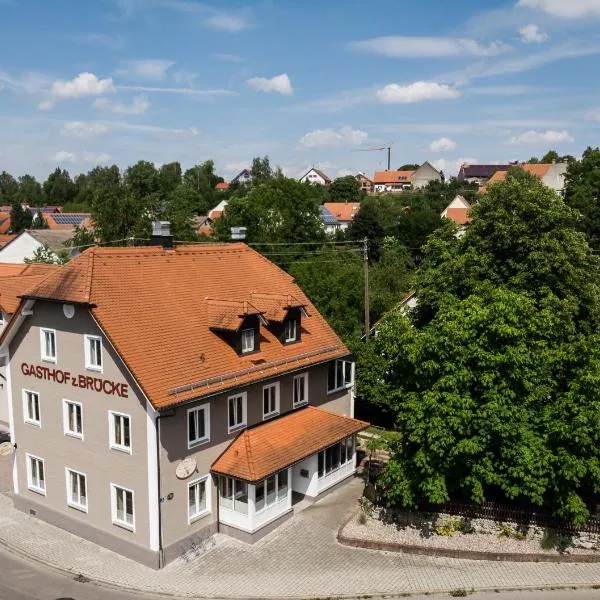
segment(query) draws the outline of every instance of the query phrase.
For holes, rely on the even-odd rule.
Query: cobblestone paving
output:
[[[252,546],[218,535],[213,549],[204,555],[177,560],[161,571],[154,571],[14,510],[10,497],[0,495],[0,542],[38,560],[93,579],[148,592],[162,592],[185,597],[278,598],[287,597],[306,598],[390,594],[425,591],[441,591],[461,588],[488,589],[516,587],[600,584],[600,564],[502,563],[431,558],[350,548],[338,545],[335,538],[339,523],[355,508],[362,482],[355,481],[298,514],[274,532]]]

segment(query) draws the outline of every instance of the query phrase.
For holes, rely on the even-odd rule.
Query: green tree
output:
[[[164,197],[168,196],[176,188],[182,183],[182,170],[179,162],[171,162],[173,163],[168,163],[161,166],[158,173],[159,185],[160,190]]]
[[[252,183],[255,184],[259,184],[273,179],[274,175],[273,169],[271,168],[268,156],[264,156],[263,158],[259,157],[253,158],[251,167]]]
[[[199,192],[194,189],[181,185],[171,191],[167,199],[167,205],[164,218],[171,223],[171,231],[176,241],[195,241],[197,238],[193,226],[192,218],[197,214],[204,214],[208,209],[206,202]]]
[[[55,206],[63,206],[73,201],[77,192],[77,190],[68,172],[57,167],[48,177],[43,186],[45,202],[50,205]]]
[[[31,226],[29,226],[33,229],[48,229],[49,226],[41,210],[38,210],[32,219]]]
[[[17,197],[21,203],[31,206],[42,206],[44,203],[44,196],[42,186],[33,176],[27,174],[19,177],[19,188]]]
[[[534,156],[527,161],[528,164],[538,164],[544,161],[540,161],[540,159]]]
[[[473,221],[462,238],[454,237],[451,222],[430,236],[416,279],[419,296],[418,308],[409,315],[394,310],[380,325],[374,351],[384,357],[378,394],[395,413],[402,439],[381,479],[390,504],[413,507],[421,498],[436,504],[453,498],[480,502],[487,499],[510,500],[532,506],[543,506],[579,524],[587,518],[589,505],[600,491],[600,360],[597,331],[600,324],[600,263],[576,229],[577,213],[533,176],[515,178],[511,173],[505,181],[491,187],[472,212]]]
[[[329,185],[329,200],[332,202],[358,202],[363,198],[363,194],[360,185],[354,176],[350,175],[337,178]]]
[[[126,169],[123,179],[125,185],[131,193],[137,196],[141,199],[156,193],[160,190],[160,182],[159,173],[152,162],[141,160]]]
[[[400,171],[412,171],[416,170],[421,166],[415,163],[408,163],[400,166],[397,170]]]
[[[13,201],[18,198],[19,184],[12,175],[5,171],[0,172],[0,202],[5,205],[12,204]]]
[[[30,227],[32,222],[32,214],[25,208],[22,205],[18,200],[14,200],[11,206],[10,219],[10,230],[14,233],[18,233]]]
[[[62,251],[57,254],[51,250],[48,246],[44,244],[35,250],[31,258],[27,257],[24,260],[25,263],[30,264],[40,263],[47,264],[65,264],[68,260],[67,251]]]
[[[542,158],[540,162],[544,164],[548,164],[554,162],[561,162],[561,158],[559,154],[554,150],[549,150]]]

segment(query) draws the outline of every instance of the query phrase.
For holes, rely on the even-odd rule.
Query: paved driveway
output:
[[[24,553],[73,573],[81,573],[93,579],[107,581],[127,588],[168,593],[176,596],[258,598],[360,596],[372,596],[407,592],[452,590],[460,588],[491,589],[506,587],[528,587],[593,584],[600,584],[600,564],[502,563],[431,558],[351,548],[339,545],[335,537],[339,525],[345,516],[354,509],[363,484],[357,480],[296,515],[277,530],[252,546],[218,535],[216,547],[203,555],[179,559],[161,571],[154,571],[14,510],[8,497],[0,495],[0,539]]]

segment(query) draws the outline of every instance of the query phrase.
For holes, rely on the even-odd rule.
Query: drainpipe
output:
[[[176,409],[172,409],[158,414],[156,418],[157,434],[157,442],[156,446],[157,462],[158,494],[159,501],[158,510],[159,545],[159,569],[165,566],[164,560],[163,537],[162,514],[161,480],[160,459],[160,448],[161,436],[160,419],[165,418],[174,417],[176,413]]]

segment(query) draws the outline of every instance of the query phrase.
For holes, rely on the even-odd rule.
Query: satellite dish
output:
[[[0,456],[5,456],[10,455],[13,453],[14,447],[13,449],[13,445],[11,442],[7,441],[0,444]]]
[[[74,316],[75,312],[75,307],[71,304],[63,304],[63,312],[66,318],[70,319]]]
[[[176,477],[179,479],[186,479],[192,475],[196,471],[197,467],[196,460],[191,457],[187,457],[178,464],[176,468]]]

